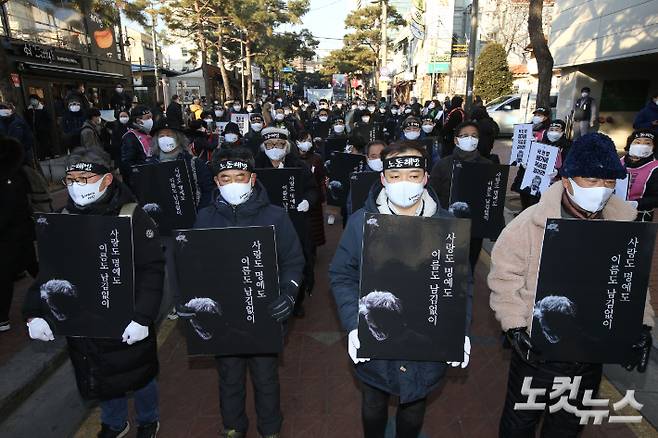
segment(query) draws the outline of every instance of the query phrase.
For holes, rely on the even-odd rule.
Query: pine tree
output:
[[[507,61],[505,49],[499,43],[490,43],[483,48],[477,60],[475,71],[474,88],[475,86],[475,94],[480,96],[485,101],[489,101],[499,96],[511,93],[513,84],[512,77]]]

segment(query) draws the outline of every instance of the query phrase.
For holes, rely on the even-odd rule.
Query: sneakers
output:
[[[225,430],[221,436],[223,438],[243,438],[245,437],[245,433],[232,429],[228,429],[230,430]]]
[[[158,421],[144,425],[139,425],[137,433],[137,438],[155,438],[159,429],[159,421]]]
[[[333,225],[335,222],[335,216],[333,215],[328,215],[327,219],[327,223],[330,225]]]
[[[167,316],[167,319],[170,320],[177,320],[179,317],[178,312],[177,314],[176,308],[173,308],[169,313]]]
[[[0,322],[0,332],[4,332],[10,330],[11,328],[10,322],[8,321],[4,321]]]
[[[130,430],[130,426],[129,422],[126,422],[125,427],[120,431],[116,431],[111,429],[109,425],[103,424],[101,429],[97,436],[99,438],[120,438],[126,436]]]

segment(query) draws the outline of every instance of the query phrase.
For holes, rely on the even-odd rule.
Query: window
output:
[[[6,3],[7,15],[11,36],[15,38],[36,43],[48,45],[65,49],[80,51],[87,51],[89,42],[84,23],[84,17],[74,5],[76,4],[71,2],[52,0],[41,0],[37,4],[36,0],[13,0]]]
[[[645,106],[649,89],[650,80],[607,80],[604,81],[600,105],[600,111],[623,111],[636,112]]]

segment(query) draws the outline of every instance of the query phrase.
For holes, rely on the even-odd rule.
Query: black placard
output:
[[[546,361],[609,363],[625,363],[635,357],[631,350],[631,345],[638,340],[642,329],[643,315],[656,235],[656,225],[651,223],[561,219],[548,219],[544,235],[531,332],[532,343],[540,353],[536,358]]]
[[[471,232],[473,237],[495,239],[497,238],[505,226],[504,211],[509,169],[509,165],[503,165],[455,161],[453,168],[453,174],[451,184],[450,205],[459,202],[467,204],[472,224]]]
[[[366,156],[347,153],[337,152],[332,155],[328,163],[329,181],[327,191],[327,204],[335,206],[341,206],[345,205],[348,195],[350,180],[350,175],[355,172],[361,172],[367,167],[367,161]]]
[[[282,326],[269,315],[268,305],[279,296],[279,285],[274,226],[212,229],[178,230],[174,232],[176,247],[175,251],[179,285],[182,292],[182,302],[196,311],[196,316],[184,322],[189,355],[230,355],[279,353],[282,349]]]
[[[350,185],[351,207],[351,211],[355,212],[364,206],[373,185],[380,180],[380,172],[355,172],[350,175]]]
[[[466,302],[469,274],[468,250],[470,237],[468,220],[452,218],[427,218],[366,213],[365,217],[363,247],[361,267],[358,333],[361,347],[358,351],[358,357],[386,359],[440,361],[463,361],[464,341],[466,321]]]
[[[65,214],[36,214],[36,230],[39,258],[39,274],[36,282],[40,285],[41,304],[46,318],[56,335],[120,339],[131,318],[134,308],[134,288],[133,249],[131,219],[127,217]]]
[[[288,213],[297,214],[297,206],[303,198],[301,197],[304,192],[302,173],[302,168],[285,168],[281,169],[267,168],[260,168],[255,170],[257,177],[266,189],[270,202],[275,205],[283,207]]]
[[[160,235],[170,235],[173,229],[180,229],[192,227],[196,217],[196,209],[195,196],[185,162],[181,160],[175,160],[166,162],[142,165],[132,167],[131,186],[142,207],[155,221],[159,227]]]
[[[332,155],[337,152],[344,152],[347,144],[347,137],[343,138],[329,138],[324,141],[324,159],[327,160],[331,159]]]

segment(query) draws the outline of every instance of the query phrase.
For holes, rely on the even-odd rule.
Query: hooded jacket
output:
[[[364,207],[350,216],[329,269],[330,282],[343,328],[348,333],[358,328],[358,309],[363,232],[366,213],[379,213],[377,199],[384,187],[378,181],[372,188]],[[445,362],[389,360],[372,359],[372,360],[355,365],[355,371],[358,378],[365,383],[392,394],[399,395],[401,403],[407,403],[426,397],[438,384],[447,367]],[[429,188],[427,192],[437,204],[436,212],[432,217],[453,217],[450,213],[440,208],[435,194]],[[467,310],[467,328],[471,318],[470,298]]]
[[[33,160],[34,146],[34,137],[30,128],[26,121],[15,113],[8,117],[0,117],[0,135],[14,138],[22,144],[23,148],[23,163],[27,164],[31,164]]]
[[[491,267],[488,277],[488,285],[491,290],[490,306],[505,332],[510,328],[531,327],[535,294],[538,279],[540,258],[546,219],[562,217],[562,199],[564,188],[561,182],[556,182],[543,193],[539,203],[527,208],[507,225],[496,242],[491,255]],[[603,219],[615,221],[634,221],[638,213],[630,204],[613,195],[602,211]],[[654,312],[650,302],[650,296],[647,292],[643,324],[653,327]]]
[[[650,100],[647,104],[643,109],[639,111],[635,118],[633,125],[633,129],[653,129],[658,135],[658,125],[653,125],[652,122],[658,120],[658,104]]]
[[[245,203],[235,206],[231,205],[222,198],[218,189],[213,192],[213,203],[207,207],[199,211],[193,228],[214,228],[264,226],[275,225],[275,238],[281,293],[285,293],[296,299],[297,295],[297,287],[292,283],[301,284],[302,274],[305,262],[302,250],[297,234],[287,213],[283,208],[270,204],[265,188],[257,181],[251,195]]]
[[[158,366],[156,335],[154,323],[158,315],[163,291],[164,273],[164,259],[156,226],[143,210],[136,208],[132,217],[134,270],[134,293],[135,305],[132,320],[149,328],[149,336],[143,340],[132,345],[128,345],[119,339],[107,339],[67,337],[70,357],[74,368],[79,391],[84,398],[110,399],[124,396],[126,392],[137,390],[149,383],[158,373]],[[77,207],[69,198],[67,206],[63,213],[112,216],[118,215],[124,204],[137,202],[129,189],[121,182],[114,180],[105,196],[96,202],[85,208]],[[40,298],[40,283],[38,279],[28,290],[23,307],[23,318],[42,317],[48,315],[47,307]]]

